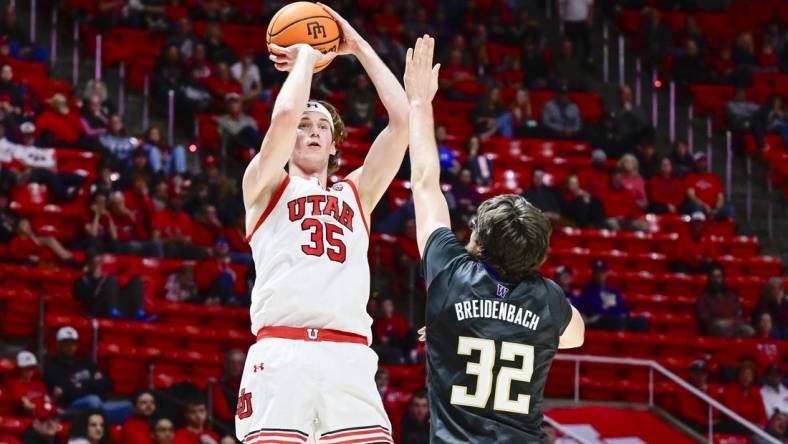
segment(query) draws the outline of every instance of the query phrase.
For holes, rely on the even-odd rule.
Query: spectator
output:
[[[472,80],[474,76],[473,72],[467,68],[467,64],[463,60],[464,54],[462,50],[458,49],[453,49],[450,53],[448,62],[445,67],[440,70],[439,79],[440,89],[456,99],[468,99],[466,95],[455,91],[455,86],[457,83]]]
[[[163,172],[166,176],[174,173],[181,174],[186,173],[186,149],[181,145],[171,147],[166,144],[162,137],[160,128],[154,124],[146,130],[142,146],[148,153],[149,157],[149,163],[154,173]]]
[[[160,103],[165,103],[167,99],[167,93],[171,90],[177,90],[180,83],[184,76],[182,58],[191,57],[191,52],[188,56],[184,53],[181,57],[177,44],[170,44],[165,47],[162,55],[156,64],[152,81],[154,92]]]
[[[608,187],[599,192],[598,198],[603,203],[607,227],[613,230],[630,229],[645,231],[648,225],[641,218],[642,214],[633,194],[625,189],[622,182],[622,172],[619,168],[615,168],[610,171],[610,179]]]
[[[206,48],[202,43],[198,43],[195,47],[191,58],[189,58],[185,61],[184,66],[185,71],[195,73],[196,78],[202,81],[207,81],[212,75],[214,71],[213,64],[207,59]],[[216,63],[220,63],[216,60],[212,59]]]
[[[81,145],[90,145],[83,142],[84,129],[78,113],[69,107],[66,97],[60,93],[56,93],[47,102],[49,106],[36,120],[35,125],[41,133],[42,138],[45,144],[50,146],[55,145],[61,145],[77,147]]]
[[[164,287],[165,295],[165,299],[172,302],[184,302],[191,303],[204,302],[200,296],[197,286],[194,280],[194,273],[192,265],[182,265],[177,272],[173,273],[168,277]],[[218,303],[218,299],[209,301],[212,303]]]
[[[219,62],[232,63],[234,58],[233,51],[223,40],[222,30],[221,25],[217,22],[209,22],[205,29],[204,43],[207,55],[207,59],[217,63]]]
[[[179,81],[176,91],[176,107],[178,111],[183,117],[179,119],[181,124],[183,124],[187,132],[193,130],[194,122],[193,113],[207,113],[211,111],[213,104],[213,97],[210,91],[203,83],[200,73],[200,68],[196,67],[191,70],[185,80]]]
[[[643,51],[645,54],[647,62],[651,65],[657,65],[672,45],[672,35],[670,27],[662,21],[661,12],[656,8],[650,8],[647,13],[647,17],[640,30],[640,41],[644,44]]]
[[[456,203],[457,209],[461,214],[469,216],[475,214],[477,208],[483,200],[473,184],[473,176],[470,170],[466,169],[461,169],[458,179],[458,182],[452,185],[451,193]]]
[[[489,90],[485,96],[469,114],[470,123],[474,128],[477,133],[481,134],[482,138],[493,134],[500,129],[511,135],[511,116],[507,114],[506,110],[500,98],[500,88],[494,87]]]
[[[648,331],[648,320],[641,316],[631,316],[621,293],[617,290],[607,285],[607,279],[609,273],[607,263],[601,260],[595,260],[592,265],[592,281],[584,287],[580,297],[584,308],[583,312],[586,318],[587,325],[591,328],[619,331],[636,331],[643,332]]]
[[[194,221],[192,235],[194,245],[209,248],[213,245],[215,240],[222,235],[223,229],[221,222],[218,217],[215,206],[208,204],[204,204],[199,209]]]
[[[617,131],[622,143],[626,146],[631,146],[643,143],[644,139],[652,135],[654,131],[643,109],[635,105],[632,91],[629,86],[622,86],[619,91],[619,102],[617,107],[612,110],[615,121]]]
[[[576,56],[574,50],[574,46],[570,40],[563,40],[560,52],[554,60],[553,65],[554,78],[558,84],[557,86],[566,85],[567,88],[573,90],[586,90],[588,87],[587,75],[584,69],[583,64]]]
[[[409,328],[408,324],[403,315],[395,310],[394,300],[387,298],[382,301],[382,311],[380,316],[376,318],[373,327],[375,336],[380,342],[384,337],[388,337],[390,343],[395,346],[399,346],[404,344],[408,334]]]
[[[771,315],[767,312],[763,312],[758,315],[756,324],[755,322],[756,337],[760,339],[780,339],[780,335],[778,330],[774,326],[773,321]]]
[[[742,316],[742,308],[738,297],[725,284],[723,268],[718,264],[712,264],[708,274],[708,282],[703,294],[697,299],[696,308],[698,320],[704,334],[715,336],[732,337],[748,337],[754,334],[753,328],[745,322]]]
[[[175,430],[172,421],[167,418],[158,418],[153,424],[151,436],[152,440],[152,444],[174,444],[174,436]]]
[[[152,444],[152,437],[151,422],[156,411],[156,400],[152,391],[144,389],[137,392],[131,397],[133,404],[133,413],[131,417],[126,420],[122,427],[118,441],[118,444]]]
[[[772,277],[767,281],[757,305],[754,310],[753,315],[753,322],[758,321],[761,313],[769,313],[776,329],[780,337],[784,338],[788,337],[788,304],[785,300],[785,295],[783,285],[783,280],[779,277]]]
[[[435,135],[439,153],[439,159],[442,176],[448,181],[453,182],[455,177],[460,171],[461,166],[457,158],[456,152],[445,143],[448,138],[447,130],[445,125],[437,125]]]
[[[27,60],[43,63],[48,62],[48,53],[43,47],[34,46],[29,37],[29,31],[19,22],[14,3],[4,9],[4,17],[2,23],[0,23],[0,35],[11,41],[11,56],[18,59]]]
[[[106,133],[110,123],[110,114],[105,114],[100,95],[94,94],[87,98],[86,105],[83,109],[81,115],[82,124],[86,135],[90,137],[96,137]]]
[[[737,39],[732,51],[732,59],[737,68],[741,69],[747,72],[758,65],[757,59],[755,53],[755,45],[753,35],[749,32],[743,32]]]
[[[740,87],[735,90],[734,99],[728,102],[725,108],[727,121],[733,131],[741,134],[750,132],[754,128],[759,106],[754,102],[747,100],[746,91],[744,88]]]
[[[393,412],[400,412],[403,407],[408,401],[410,397],[409,393],[403,391],[389,386],[390,376],[388,369],[384,367],[379,367],[375,375],[375,382],[379,393],[382,399],[385,410],[390,414]]]
[[[155,214],[155,208],[149,192],[149,187],[145,175],[137,174],[129,178],[130,186],[123,193],[126,205],[134,216],[134,219],[144,225],[147,230]]]
[[[505,137],[513,137],[511,136],[524,137],[536,135],[538,125],[538,121],[534,115],[533,109],[528,90],[520,88],[516,92],[514,101],[511,106],[511,120],[512,134],[507,135],[505,132],[506,130],[502,128],[501,135]]]
[[[223,375],[219,381],[213,385],[213,414],[219,420],[224,422],[232,429],[234,424],[241,381],[241,377],[243,373],[246,357],[245,353],[237,349],[234,349],[227,352],[225,356]]]
[[[492,181],[493,161],[488,157],[480,153],[482,145],[481,138],[476,135],[471,135],[466,142],[465,146],[467,157],[463,168],[470,170],[472,174],[474,182],[478,185],[489,185]]]
[[[137,217],[135,213],[126,206],[125,199],[125,195],[119,191],[111,193],[109,205],[109,212],[111,219],[115,225],[117,233],[117,251],[122,254],[127,254],[151,256],[155,255],[155,248],[151,243],[147,242],[149,234],[145,222]]]
[[[782,374],[780,370],[779,364],[773,364],[768,366],[764,374],[763,385],[760,390],[764,405],[765,414],[770,417],[776,413],[788,414],[788,389],[782,384]]]
[[[121,289],[117,276],[103,273],[102,266],[102,257],[94,251],[89,250],[86,254],[85,274],[74,282],[74,296],[81,304],[84,311],[95,317],[107,317],[143,320],[148,317],[143,308],[144,291],[142,281],[139,276],[132,276]]]
[[[582,126],[579,110],[576,104],[571,101],[568,95],[568,88],[565,84],[556,89],[556,93],[552,100],[547,102],[542,111],[542,123],[555,137],[564,138],[569,138],[577,136]]]
[[[202,398],[196,397],[186,401],[183,413],[185,421],[185,426],[180,428],[175,432],[173,444],[218,444],[219,440],[219,435],[212,431],[207,423],[207,409],[205,401]]]
[[[591,27],[593,23],[593,12],[594,0],[568,0],[563,2],[559,2],[559,14],[564,24],[564,29],[565,35],[573,44],[578,50],[579,55],[584,62],[591,63]]]
[[[557,223],[561,218],[561,197],[559,191],[554,187],[547,184],[544,172],[539,168],[534,168],[532,175],[532,180],[531,187],[523,195],[531,204],[540,209],[549,220],[553,223]]]
[[[689,173],[695,170],[695,161],[693,155],[689,152],[689,148],[686,141],[679,139],[674,142],[672,151],[670,157],[677,176],[682,179]]]
[[[81,413],[72,424],[69,435],[68,444],[107,444],[111,442],[111,435],[107,429],[105,416],[99,411]]]
[[[589,192],[592,196],[599,197],[608,186],[610,179],[607,167],[607,156],[604,150],[596,149],[591,153],[591,168],[584,169],[580,174],[579,179],[579,183],[580,187]]]
[[[4,64],[0,70],[0,119],[13,124],[22,116],[24,105],[22,89],[18,83],[14,81],[14,75],[12,65]]]
[[[686,390],[678,390],[676,394],[676,400],[675,404],[677,411],[679,417],[693,429],[699,432],[705,432],[708,427],[708,405],[702,400],[693,394]],[[708,369],[704,360],[696,360],[691,363],[689,369],[689,382],[696,389],[713,398],[718,398],[720,391],[709,384],[708,379],[709,374]],[[713,422],[716,426],[719,420],[719,411],[715,409],[712,413]]]
[[[561,287],[569,303],[579,310],[583,309],[580,291],[576,288],[573,288],[573,272],[571,268],[562,265],[557,268],[555,272],[555,282]]]
[[[673,174],[673,163],[669,157],[662,157],[660,161],[660,170],[658,175],[653,176],[649,179],[648,186],[649,195],[651,203],[650,211],[656,213],[677,213],[684,204],[686,193],[682,180]]]
[[[754,384],[755,376],[755,367],[751,361],[743,361],[738,369],[737,376],[737,382],[729,385],[725,389],[723,396],[722,403],[745,419],[761,427],[766,425],[767,419],[764,407],[764,402],[761,396],[761,392],[758,386]],[[724,430],[729,433],[748,433],[748,429],[745,428],[738,423],[731,420],[726,420],[724,426]]]
[[[640,167],[639,162],[635,156],[631,154],[626,154],[620,158],[617,166],[622,172],[621,183],[624,189],[631,193],[635,200],[635,202],[640,210],[645,210],[648,206],[648,201],[646,192],[645,181],[639,172]]]
[[[784,412],[776,412],[770,417],[765,430],[768,434],[779,441],[784,442],[788,428],[788,415]],[[753,435],[751,442],[751,444],[768,444],[773,441],[768,441],[757,435]]]
[[[685,213],[691,213],[697,211],[701,211],[705,214],[716,218],[717,219],[724,220],[733,218],[734,212],[733,208],[730,204],[726,204],[724,196],[724,189],[721,180],[712,172],[708,171],[708,166],[706,154],[699,152],[694,154],[695,164],[695,172],[687,175],[683,181],[687,190],[687,201],[685,207]]]
[[[169,36],[165,44],[168,53],[170,47],[174,47],[177,52],[175,53],[186,59],[190,58],[199,39],[193,32],[192,27],[192,21],[187,15],[177,20],[177,30]]]
[[[757,55],[758,71],[763,72],[779,72],[779,59],[770,42],[764,41],[761,46],[761,51]]]
[[[100,80],[91,79],[87,81],[83,89],[82,98],[83,101],[90,101],[90,97],[97,96],[100,103],[100,111],[102,115],[109,116],[117,113],[114,105],[109,98],[109,92],[106,83]]]
[[[230,70],[232,76],[241,86],[244,100],[254,100],[259,98],[268,100],[268,96],[261,96],[262,90],[261,74],[258,67],[254,62],[254,51],[250,48],[245,50],[240,60],[231,65]]]
[[[95,249],[102,252],[107,251],[115,251],[117,246],[116,244],[118,237],[117,228],[111,215],[108,209],[107,201],[108,197],[103,193],[98,193],[92,196],[89,207],[89,212],[84,215],[82,228],[83,228],[87,248]]]
[[[415,393],[411,398],[408,405],[407,411],[402,419],[401,434],[401,439],[403,444],[428,444],[430,441],[430,430],[429,407],[428,398],[426,390],[422,389]]]
[[[36,407],[31,425],[24,433],[21,438],[23,444],[57,444],[57,434],[62,428],[59,411],[55,405],[48,402],[46,402]]]
[[[523,85],[527,88],[538,90],[547,89],[549,76],[546,60],[537,43],[531,39],[525,40],[523,54],[521,61],[521,66],[524,73],[524,78]]]
[[[625,144],[617,126],[615,119],[616,115],[613,111],[609,111],[603,114],[601,124],[590,126],[588,139],[592,147],[596,147],[609,157],[615,159],[620,158],[623,153],[632,147]]]
[[[607,225],[604,210],[600,201],[589,192],[581,188],[579,178],[575,175],[569,175],[565,181],[565,187],[562,199],[563,215],[578,226],[582,228],[590,227],[597,228],[603,228]]]
[[[161,250],[166,257],[185,258],[200,258],[204,256],[204,250],[192,244],[192,235],[193,225],[192,218],[182,209],[183,199],[179,194],[172,194],[167,201],[166,208],[157,211],[152,222],[152,239],[161,245]]]
[[[248,148],[258,148],[262,141],[262,137],[258,130],[257,122],[251,117],[244,113],[242,108],[241,97],[237,94],[229,94],[225,97],[226,109],[226,113],[217,119],[218,130],[224,143],[229,151],[233,153]]]
[[[245,282],[244,276],[238,276],[235,270],[231,265],[231,260],[229,254],[229,244],[225,238],[218,238],[214,244],[211,256],[198,263],[195,269],[196,281],[198,288],[202,294],[208,294],[218,297],[222,304],[229,305],[242,305],[245,298],[244,292]]]
[[[377,96],[366,74],[361,73],[356,76],[355,85],[347,92],[345,108],[345,124],[352,126],[364,126],[368,128],[372,128],[375,120],[375,115],[377,100]]]
[[[759,134],[762,128],[768,133],[772,133],[779,134],[783,139],[785,145],[788,145],[788,114],[785,109],[783,96],[778,95],[772,95],[769,99],[765,107],[759,111],[759,122],[755,126],[755,135],[759,138],[758,142],[761,149],[766,149],[763,139],[763,134]]]
[[[144,148],[141,147],[134,150],[131,154],[131,162],[124,170],[121,177],[133,180],[136,176],[140,176],[144,182],[151,183],[153,178],[153,171],[149,162],[149,157]],[[127,188],[128,184],[124,184],[123,188]]]
[[[696,212],[691,215],[690,222],[689,236],[681,236],[674,255],[676,258],[671,265],[672,270],[676,272],[691,273],[707,273],[710,266],[714,258],[712,248],[709,242],[709,238],[704,233],[704,227],[706,219],[705,215],[701,212]]]
[[[684,51],[676,57],[673,66],[673,77],[678,85],[683,86],[699,83],[709,83],[711,79],[711,73],[710,69],[701,58],[699,45],[697,40],[692,39],[688,39],[685,44]]]
[[[33,264],[38,264],[49,259],[54,255],[56,259],[70,267],[79,267],[79,263],[74,258],[73,254],[68,250],[53,236],[44,236],[36,234],[33,230],[29,219],[22,218],[17,221],[15,236],[9,241],[8,254],[8,258],[18,261]]]
[[[17,373],[16,378],[7,379],[10,396],[19,403],[17,409],[19,414],[25,416],[33,415],[37,407],[43,404],[52,402],[45,386],[38,372],[38,362],[35,355],[28,351],[21,351],[16,355]]]
[[[73,414],[83,410],[100,409],[107,415],[111,424],[122,424],[131,413],[131,404],[126,401],[107,402],[102,400],[111,387],[111,382],[94,362],[88,358],[77,358],[78,342],[78,333],[72,326],[60,327],[56,334],[57,346],[57,354],[49,357],[45,363],[44,370],[44,380],[47,387],[59,405],[67,409],[67,414]]]

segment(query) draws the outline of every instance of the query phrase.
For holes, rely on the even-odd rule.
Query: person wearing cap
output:
[[[607,263],[602,260],[595,260],[592,265],[592,281],[583,288],[580,298],[583,309],[582,312],[587,320],[587,324],[592,328],[617,331],[636,331],[643,332],[648,331],[648,320],[641,316],[630,316],[629,310],[620,291],[607,285],[607,280],[609,273]]]
[[[26,147],[40,147],[40,145],[36,139],[36,126],[33,122],[24,122],[19,126],[20,138],[20,144]]]
[[[693,394],[686,390],[681,389],[676,392],[676,410],[677,416],[695,430],[701,432],[705,432],[708,427],[708,404]],[[709,373],[706,361],[699,359],[692,362],[689,367],[689,375],[688,382],[695,388],[713,398],[718,399],[721,393],[721,387],[709,383]],[[713,412],[713,422],[718,424],[720,417],[720,413],[716,408]]]
[[[151,422],[156,412],[156,400],[153,392],[147,389],[143,389],[133,394],[131,398],[133,405],[133,415],[124,422],[117,444],[152,444],[152,426]]]
[[[83,140],[85,132],[82,122],[78,113],[69,107],[68,100],[62,93],[56,93],[47,102],[49,106],[44,112],[39,115],[35,122],[37,128],[40,133],[45,145],[49,146],[56,145],[62,145],[78,147],[82,145],[90,145]]]
[[[70,326],[63,326],[56,332],[57,354],[48,356],[44,366],[44,381],[59,406],[65,409],[69,415],[85,410],[101,410],[108,416],[110,424],[120,424],[131,414],[131,404],[127,401],[104,401],[103,397],[110,391],[112,384],[108,377],[101,370],[94,361],[86,357],[77,356],[79,334],[76,329]]]
[[[706,217],[701,211],[693,212],[690,218],[689,231],[688,235],[683,235],[679,236],[679,242],[672,243],[669,247],[672,251],[666,252],[668,256],[674,258],[671,262],[670,266],[672,271],[686,273],[706,273],[716,254],[715,245],[710,238],[705,232],[705,225]]]
[[[8,381],[9,392],[13,398],[19,400],[20,405],[19,408],[20,414],[27,415],[34,413],[37,406],[46,402],[51,402],[49,394],[44,384],[38,371],[38,362],[36,356],[32,353],[28,351],[22,351],[17,354],[16,360],[17,368],[17,376]]]
[[[31,425],[24,433],[21,438],[24,444],[57,444],[57,435],[62,429],[59,410],[55,404],[50,402],[45,402],[36,406],[32,416],[33,418]]]
[[[542,110],[542,123],[551,133],[551,135],[561,138],[570,138],[576,136],[581,129],[582,123],[578,106],[569,99],[569,87],[563,82],[556,90],[555,95],[551,100],[547,102]]]
[[[707,335],[729,337],[751,337],[754,333],[754,329],[745,321],[741,304],[737,295],[726,285],[723,267],[718,263],[712,263],[709,268],[707,284],[702,295],[696,301],[696,313],[702,332]]]
[[[85,266],[85,274],[74,282],[74,297],[81,303],[82,309],[91,316],[98,317],[106,317],[144,320],[148,317],[143,308],[144,291],[142,281],[138,275],[133,275],[121,288],[117,277],[104,272],[102,268],[102,256],[90,248],[86,251]]]
[[[733,218],[734,214],[733,207],[725,202],[723,184],[717,175],[707,170],[708,162],[705,154],[701,152],[694,153],[695,167],[695,171],[687,175],[684,180],[687,196],[687,200],[684,212],[689,213],[696,211],[701,211],[710,216],[720,220]]]
[[[213,254],[208,258],[198,263],[195,268],[195,280],[202,295],[218,296],[222,304],[240,305],[245,292],[246,282],[244,276],[239,276],[235,268],[231,266],[232,262],[229,253],[229,244],[225,238],[221,237],[216,239],[211,250]]]
[[[622,181],[622,170],[618,168],[612,168],[610,172],[609,185],[600,191],[598,197],[603,205],[606,218],[606,224],[608,228],[613,230],[630,229],[644,231],[649,227],[642,218],[642,213],[636,202],[635,196],[624,188]]]
[[[761,427],[765,426],[768,418],[764,405],[760,389],[755,383],[755,366],[752,361],[746,360],[738,366],[736,381],[726,386],[722,396],[722,403],[745,419]],[[739,423],[725,417],[720,428],[721,433],[746,434],[751,433]]]
[[[764,404],[765,413],[770,417],[777,412],[788,414],[788,390],[782,382],[782,374],[779,363],[769,364],[765,372],[761,389],[761,394]]]
[[[247,114],[243,112],[242,99],[240,95],[236,93],[230,93],[225,96],[226,112],[216,120],[217,127],[223,142],[231,153],[246,148],[259,146],[262,140],[262,136],[258,129],[257,121]]]

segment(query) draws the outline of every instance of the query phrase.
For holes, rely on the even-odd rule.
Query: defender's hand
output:
[[[404,78],[405,89],[410,103],[427,103],[431,102],[438,88],[438,77],[440,64],[432,66],[434,47],[434,39],[426,34],[417,40],[414,48],[409,48],[406,57],[406,66]]]
[[[364,40],[358,32],[352,27],[348,21],[330,7],[319,2],[317,4],[325,10],[328,14],[332,16],[339,26],[341,38],[337,51],[337,55],[356,54]]]
[[[298,58],[304,57],[308,57],[310,66],[313,67],[319,63],[333,59],[336,55],[335,51],[324,54],[307,44],[302,43],[284,47],[272,43],[267,46],[270,53],[269,59],[273,61],[277,70],[289,72]]]

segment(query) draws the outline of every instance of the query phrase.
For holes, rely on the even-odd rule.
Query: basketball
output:
[[[267,43],[272,43],[284,47],[300,43],[307,43],[317,50],[323,53],[337,50],[341,37],[338,24],[324,9],[315,3],[300,1],[283,6],[272,18],[269,24],[266,37]],[[325,68],[331,61],[318,63],[314,69],[315,74]]]

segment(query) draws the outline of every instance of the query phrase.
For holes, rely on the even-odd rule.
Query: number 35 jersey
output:
[[[314,178],[308,179],[286,176],[257,223],[254,230],[246,239],[250,244],[255,265],[256,279],[252,290],[250,313],[252,331],[255,335],[260,328],[271,326],[306,327],[340,330],[371,338],[371,319],[366,310],[369,293],[370,277],[368,259],[369,233],[355,184],[349,181],[340,182],[327,190]]]
[[[555,355],[560,337],[571,319],[571,308],[559,287],[548,279],[538,276],[512,286],[494,278],[494,271],[468,254],[449,228],[441,228],[432,233],[424,252],[423,269],[427,285],[427,308],[426,313],[428,380],[432,443],[467,443],[482,444],[505,443],[540,443],[545,440],[541,428],[543,413],[543,393],[552,359]]]

